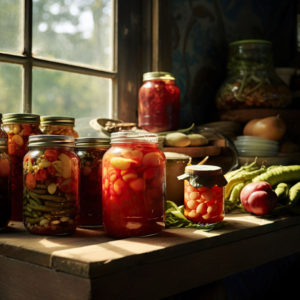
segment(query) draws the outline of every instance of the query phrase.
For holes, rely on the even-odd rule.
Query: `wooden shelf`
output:
[[[81,299],[159,299],[212,282],[225,277],[295,253],[300,252],[300,216],[279,218],[271,220],[253,216],[248,214],[228,214],[225,218],[226,224],[223,228],[209,232],[192,229],[169,229],[156,236],[115,240],[107,237],[102,229],[94,230],[77,229],[74,235],[67,237],[51,237],[28,234],[21,223],[10,223],[10,230],[0,234],[0,299],[32,300],[39,299]]]

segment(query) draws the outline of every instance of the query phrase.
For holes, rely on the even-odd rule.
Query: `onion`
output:
[[[264,118],[250,120],[245,126],[243,130],[243,135],[254,136],[264,138],[277,141],[281,140],[285,133],[287,128],[285,122],[281,119],[279,115],[275,116],[272,116]]]

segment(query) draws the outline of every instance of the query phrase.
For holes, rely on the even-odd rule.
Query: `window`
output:
[[[116,9],[116,0],[0,0],[0,113],[17,112],[30,112],[42,115],[68,115],[78,118],[91,117],[114,117],[116,99],[116,87],[118,80],[118,73],[116,61],[117,53],[115,32]]]

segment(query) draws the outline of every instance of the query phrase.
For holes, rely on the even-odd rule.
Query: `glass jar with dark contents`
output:
[[[0,112],[0,138],[7,138],[8,137],[7,134],[2,127],[3,126],[2,123],[2,115]]]
[[[179,126],[180,100],[180,91],[177,85],[176,85],[174,76],[170,73],[166,72],[148,72],[143,75],[143,84],[139,90],[138,117],[138,126],[150,132],[159,132],[177,129]]]
[[[4,114],[2,119],[3,121],[3,127],[6,132],[8,136],[8,153],[10,157],[11,163],[11,220],[18,221],[22,221],[23,201],[23,168],[22,170],[24,156],[28,150],[27,145],[29,136],[30,136],[42,133],[39,128],[40,119],[39,115],[30,114],[14,113],[10,113],[8,114]]]
[[[185,174],[179,176],[179,179],[184,179],[184,214],[186,218],[195,223],[204,224],[212,224],[220,222],[224,219],[224,186],[228,183],[222,173],[222,169],[220,167],[211,165],[191,165],[185,167]]]
[[[9,221],[11,212],[10,209],[11,200],[10,195],[11,186],[10,185],[10,160],[7,151],[7,139],[5,138],[0,138],[0,230],[4,229],[7,225]]]
[[[77,132],[74,128],[75,124],[75,118],[71,117],[61,116],[41,116],[41,122],[40,126],[41,130],[44,134],[58,135],[62,135],[69,136],[76,138],[78,137],[78,133]]]
[[[111,134],[111,148],[104,154],[102,166],[102,188],[103,222],[104,228],[107,234],[114,237],[144,236],[159,233],[164,227],[164,210],[166,175],[166,159],[164,154],[158,147],[158,140],[157,135],[143,132],[117,132]]]
[[[229,43],[229,49],[228,72],[227,77],[219,89],[216,100],[217,108],[223,110],[253,108],[284,108],[289,106],[292,101],[292,96],[288,87],[279,77],[276,73],[273,65],[272,54],[272,46],[271,42],[264,40],[242,40]]]
[[[79,210],[79,159],[74,150],[74,137],[55,135],[37,135],[29,137],[29,152],[25,155],[23,164],[24,180],[24,191],[23,195],[24,201],[24,224],[26,228],[30,233],[52,235],[64,235],[73,233],[77,226]]]
[[[80,159],[80,213],[78,226],[83,227],[98,227],[102,226],[102,159],[105,152],[110,146],[110,139],[106,138],[100,138],[87,137],[76,139],[76,152]]]

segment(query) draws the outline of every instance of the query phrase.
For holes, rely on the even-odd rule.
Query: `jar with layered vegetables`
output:
[[[80,213],[78,226],[82,227],[102,227],[102,159],[104,154],[110,146],[110,139],[104,138],[83,137],[76,139],[76,152],[80,159]]]
[[[44,134],[61,135],[70,136],[75,138],[79,137],[77,132],[74,128],[75,124],[75,118],[71,117],[63,116],[41,116],[41,122],[40,126],[41,130]]]
[[[11,163],[11,220],[18,221],[22,221],[23,201],[23,168],[22,170],[24,156],[28,150],[27,145],[29,136],[30,136],[42,133],[39,128],[40,120],[40,115],[21,113],[10,113],[8,114],[4,114],[2,119],[3,121],[3,127],[8,136],[8,153],[10,157]]]
[[[150,132],[159,132],[177,129],[179,127],[180,99],[180,91],[175,81],[175,77],[171,73],[165,72],[148,72],[143,75],[143,83],[139,90],[138,117],[138,126]]]
[[[145,132],[128,132],[111,133],[111,148],[104,154],[102,167],[102,193],[103,221],[104,229],[108,235],[119,238],[133,236],[142,236],[156,234],[160,232],[164,227],[164,210],[166,175],[166,159],[164,154],[158,147],[158,135]]]
[[[249,108],[284,108],[289,106],[292,101],[292,96],[288,87],[279,77],[276,73],[273,65],[272,54],[272,46],[271,42],[264,40],[242,40],[233,42],[229,44],[229,55],[227,69],[228,73],[225,80],[219,89],[217,94],[216,101],[217,108],[220,110],[242,109]]]
[[[11,210],[10,206],[11,202],[10,193],[11,188],[10,183],[10,161],[7,150],[7,139],[5,138],[1,138],[0,136],[0,230],[4,229],[7,225],[10,219]]]
[[[178,179],[184,179],[184,214],[186,218],[195,223],[204,224],[212,224],[220,222],[224,219],[224,188],[227,182],[222,173],[222,169],[220,167],[211,165],[190,165],[185,167],[185,174],[181,175]]]
[[[24,225],[29,232],[34,234],[57,235],[63,235],[72,234],[75,230],[78,222],[79,208],[79,159],[74,150],[75,145],[73,137],[57,135],[37,135],[29,137],[29,152],[25,155],[23,165],[24,187],[23,200],[24,198]]]

